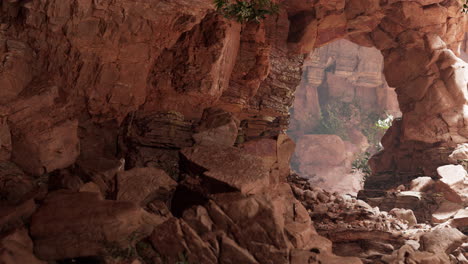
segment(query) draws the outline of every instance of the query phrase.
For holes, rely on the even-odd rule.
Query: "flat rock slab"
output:
[[[406,221],[410,227],[415,225],[417,224],[417,220],[412,210],[408,209],[398,208],[393,208],[389,213],[393,215],[398,219]]]
[[[447,165],[437,168],[437,172],[440,177],[441,177],[440,181],[448,185],[453,185],[458,184],[464,181],[464,180],[467,175],[467,173],[463,167],[464,166],[458,165]]]
[[[199,174],[215,181],[221,182],[246,194],[251,194],[259,192],[269,185],[269,169],[266,168],[261,158],[256,156],[247,154],[240,149],[235,147],[203,146],[197,146],[190,148],[186,148],[181,151],[182,156],[192,165],[192,173]]]
[[[455,215],[452,221],[452,225],[456,227],[467,227],[468,225],[468,208],[464,208],[466,209],[459,210]]]
[[[434,184],[434,180],[430,177],[426,176],[422,177],[419,177],[411,181],[410,188],[409,190],[412,191],[420,192],[424,192],[432,188]]]
[[[44,260],[53,260],[100,255],[110,248],[127,247],[137,238],[146,237],[152,232],[154,226],[163,222],[150,214],[132,202],[110,201],[103,200],[98,193],[82,192],[56,191],[49,194],[42,205],[35,213],[32,218],[30,231],[34,241],[35,251],[38,257]]]
[[[437,174],[441,177],[435,184],[435,188],[437,192],[442,192],[446,200],[456,203],[468,203],[468,198],[466,192],[468,186],[464,183],[467,179],[467,173],[463,166],[459,165],[445,165],[437,168]]]
[[[439,207],[432,215],[432,221],[435,223],[442,223],[449,220],[450,218],[456,214],[459,210],[464,208],[459,204],[447,201],[443,201]]]
[[[213,264],[218,263],[214,251],[207,242],[203,241],[193,229],[186,223],[182,220],[173,217],[157,227],[149,238],[154,248],[160,255],[165,257],[166,263],[196,263]],[[181,260],[181,256],[186,255],[186,256],[190,262],[178,262]]]
[[[445,253],[449,254],[451,253],[460,246],[466,241],[467,237],[456,228],[439,228],[427,233],[423,234],[420,239],[421,246],[424,251],[435,253]]]
[[[146,167],[148,168],[135,168],[128,171],[120,172],[117,174],[118,188],[117,200],[130,201],[143,206],[154,199],[161,199],[166,200],[171,197],[177,185],[177,183],[161,169]]]

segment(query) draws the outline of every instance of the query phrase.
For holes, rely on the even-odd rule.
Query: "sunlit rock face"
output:
[[[295,93],[295,99],[291,112],[290,126],[288,132],[297,142],[296,152],[293,161],[293,167],[301,175],[309,178],[320,187],[330,190],[341,192],[355,193],[362,188],[363,174],[352,172],[352,162],[361,156],[367,151],[374,153],[382,132],[378,131],[374,124],[380,119],[384,119],[389,115],[396,117],[401,116],[395,91],[388,86],[383,75],[383,58],[379,50],[360,46],[347,40],[337,40],[310,53],[304,64],[303,78]],[[324,154],[330,152],[337,152],[331,155]]]
[[[391,135],[398,135],[393,142],[391,151],[389,148],[374,159],[374,174],[390,173],[393,182],[403,182],[408,175],[422,173],[433,175],[436,167],[447,163],[447,156],[455,145],[467,140],[464,126],[466,97],[466,70],[465,63],[457,57],[465,32],[466,19],[460,11],[458,1],[411,1],[391,2],[382,7],[374,1],[353,1],[353,8],[346,9],[339,1],[324,7],[318,12],[312,15],[306,12],[294,12],[295,30],[290,32],[290,41],[293,47],[300,52],[308,51],[345,36],[351,40],[364,46],[373,46],[380,50],[384,57],[384,74],[389,86],[396,89],[399,104],[403,117],[398,131],[393,131]],[[327,16],[329,10],[334,10],[333,16]],[[294,5],[299,7],[307,9],[304,5]],[[369,189],[374,184],[369,183]]]

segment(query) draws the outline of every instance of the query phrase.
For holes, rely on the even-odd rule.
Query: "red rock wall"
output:
[[[147,248],[152,250],[152,262],[163,263],[163,258],[175,262],[186,252],[191,263],[256,263],[301,264],[311,259],[324,263],[360,263],[359,259],[333,256],[331,242],[315,233],[308,211],[294,198],[287,180],[294,143],[284,134],[289,122],[289,109],[301,77],[304,54],[339,39],[347,38],[363,46],[376,47],[384,55],[384,73],[389,86],[396,88],[403,118],[395,123],[383,139],[385,151],[375,156],[372,163],[375,175],[368,184],[369,188],[385,187],[445,162],[446,153],[458,143],[468,141],[466,122],[466,64],[456,57],[464,34],[466,18],[462,16],[458,0],[379,1],[375,0],[282,0],[280,13],[258,24],[240,25],[216,15],[212,0],[120,0],[42,0],[32,1],[11,0],[0,2],[0,176],[1,220],[0,231],[23,227],[19,238],[29,245],[15,254],[13,263],[42,263],[34,254],[49,261],[97,255],[116,245],[118,249],[129,250],[137,240],[148,239]],[[347,158],[342,151],[346,146],[334,136],[324,142],[340,146],[319,154],[332,165]],[[307,151],[316,151],[317,144],[298,144]]]
[[[283,8],[279,15],[269,17],[264,23],[242,26],[213,15],[213,4],[210,0],[187,1],[66,1],[44,0],[40,1],[2,1],[2,12],[0,96],[2,124],[2,158],[10,158],[28,172],[37,175],[70,166],[91,153],[119,158],[134,150],[136,146],[127,146],[127,141],[116,147],[117,135],[157,112],[165,111],[170,118],[163,122],[167,127],[178,126],[181,130],[173,135],[172,128],[162,137],[177,142],[179,138],[191,137],[192,129],[206,108],[216,106],[233,112],[240,122],[240,141],[263,137],[274,137],[286,129],[288,122],[288,108],[292,105],[294,91],[300,79],[303,54],[341,38],[347,38],[363,46],[374,46],[384,54],[384,74],[390,86],[395,87],[403,114],[403,121],[386,151],[374,159],[376,173],[390,171],[417,173],[431,170],[433,164],[445,163],[444,157],[436,154],[468,140],[465,125],[466,84],[464,63],[456,57],[464,34],[466,19],[459,11],[458,1],[401,1],[349,0],[304,2],[299,0],[282,1]],[[340,81],[344,81],[341,76],[332,75]],[[97,139],[96,134],[106,135]]]

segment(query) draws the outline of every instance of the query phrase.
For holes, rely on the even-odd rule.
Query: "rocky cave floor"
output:
[[[0,264],[129,263],[234,263],[295,263],[467,263],[468,245],[466,237],[462,232],[468,224],[464,180],[468,176],[462,165],[448,165],[438,168],[440,179],[434,180],[428,177],[419,177],[406,186],[402,185],[392,191],[382,192],[362,191],[358,196],[367,202],[352,196],[329,192],[310,185],[308,180],[293,173],[287,177],[287,182],[268,182],[275,173],[274,169],[265,169],[265,160],[243,152],[237,147],[199,146],[181,150],[181,168],[187,168],[178,183],[160,169],[147,167],[124,170],[120,164],[95,167],[87,181],[79,172],[78,166],[48,174],[39,178],[29,177],[11,162],[0,162],[0,192],[2,196],[0,252]],[[103,193],[102,185],[109,188]],[[381,208],[391,209],[388,213]]]

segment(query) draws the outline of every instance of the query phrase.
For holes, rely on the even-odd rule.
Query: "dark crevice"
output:
[[[199,205],[204,205],[208,202],[208,198],[200,193],[199,191],[195,190],[184,184],[180,184],[177,188],[174,194],[171,204],[171,210],[172,214],[176,217],[182,217],[184,211],[194,206]]]

